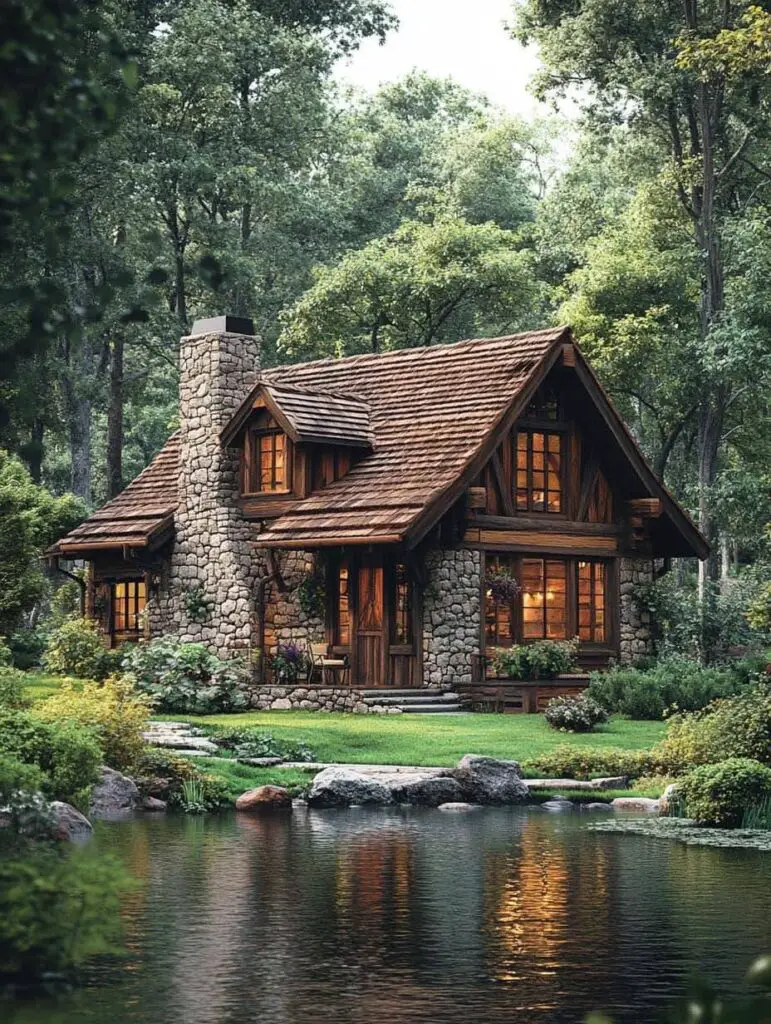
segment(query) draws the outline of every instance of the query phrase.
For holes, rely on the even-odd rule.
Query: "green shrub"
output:
[[[105,646],[103,639],[95,622],[86,618],[73,618],[68,620],[50,634],[43,660],[46,669],[53,674],[74,676],[83,679],[103,679],[118,667],[121,656],[120,652],[108,650]]]
[[[248,728],[237,728],[235,729],[216,729],[213,734],[217,743],[221,748],[231,751],[238,757],[248,758],[279,757],[286,761],[311,762],[317,760],[314,751],[304,743],[278,738],[272,734]]]
[[[8,644],[12,652],[14,666],[19,669],[26,670],[40,666],[48,641],[50,633],[49,629],[43,626],[38,627],[21,629],[11,634],[8,639]]]
[[[545,719],[552,728],[575,732],[589,732],[598,724],[606,722],[609,716],[606,710],[591,697],[585,694],[571,696],[559,696],[549,701],[545,713]]]
[[[42,796],[43,774],[36,765],[26,764],[17,758],[0,752],[0,819],[2,823],[0,830],[0,855],[11,846],[16,846],[18,835],[49,837],[51,824],[47,811],[47,803]]]
[[[702,765],[689,772],[678,785],[683,798],[686,816],[696,819],[698,824],[716,827],[738,827],[742,821],[746,810],[761,803],[771,795],[771,768],[750,758],[732,757],[713,764]]]
[[[137,784],[143,794],[167,801],[171,807],[185,808],[187,800],[185,785],[189,783],[197,783],[202,794],[200,802],[205,810],[213,810],[230,803],[226,781],[201,770],[191,759],[158,749],[147,748],[138,766]]]
[[[139,689],[152,697],[158,710],[165,713],[207,714],[244,710],[249,707],[249,696],[246,691],[248,676],[245,666],[238,661],[223,662],[201,644],[182,644],[170,638],[160,638],[147,643],[138,644],[125,655],[123,665],[124,673]]]
[[[17,710],[27,707],[31,702],[26,694],[26,679],[24,673],[15,668],[0,668],[0,710]]]
[[[732,757],[749,758],[771,765],[771,688],[766,684],[761,684],[732,697],[717,700],[700,711],[675,715],[668,721],[666,734],[654,750],[654,755],[665,770],[678,774],[698,765],[713,763]]]
[[[131,886],[128,876],[116,860],[91,851],[48,842],[35,842],[0,856],[0,978],[28,983],[41,980],[45,975],[67,973],[95,954],[119,951],[121,935],[120,896]]]
[[[527,644],[495,649],[492,661],[492,668],[495,676],[525,680],[550,679],[574,669],[579,649],[578,639],[562,641],[542,640]]]
[[[0,636],[0,669],[10,667],[13,662],[13,654],[11,648],[7,643],[5,637]]]
[[[598,777],[626,776],[631,779],[655,773],[656,763],[650,753],[643,751],[632,751],[620,748],[591,748],[562,744],[522,765],[529,775],[538,775],[550,778],[563,778],[586,779]]]
[[[692,711],[705,707],[714,699],[734,694],[742,687],[738,675],[726,669],[706,668],[691,660],[674,658],[664,660],[647,669],[619,666],[592,674],[588,694],[610,712],[625,715],[633,719],[660,720],[668,710]]]
[[[84,804],[90,787],[98,779],[98,768],[102,760],[102,752],[97,739],[91,730],[72,722],[44,722],[29,712],[21,711],[0,711],[0,751],[27,764],[37,766],[43,774],[43,791],[48,798]]]
[[[35,715],[48,722],[72,721],[92,728],[98,737],[106,765],[119,770],[131,770],[141,758],[145,745],[143,734],[146,730],[152,706],[152,700],[148,695],[138,692],[129,680],[114,675],[101,684],[86,681],[79,690],[70,683],[63,684],[59,690],[36,708]]]

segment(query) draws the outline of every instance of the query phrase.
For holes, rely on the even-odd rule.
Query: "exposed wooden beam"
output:
[[[506,485],[499,450],[496,448],[493,453],[491,461],[491,465],[503,508],[506,516],[514,517],[514,509],[511,491]]]
[[[581,490],[577,514],[577,519],[581,521],[585,520],[587,515],[590,501],[597,484],[600,470],[597,455],[593,452],[588,460]]]

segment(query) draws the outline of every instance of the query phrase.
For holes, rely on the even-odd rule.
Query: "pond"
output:
[[[403,1022],[576,1022],[592,1008],[610,1012],[619,1021],[649,1021],[679,993],[690,975],[699,971],[727,992],[738,991],[744,970],[756,955],[771,950],[771,855],[759,851],[701,848],[664,840],[587,831],[588,813],[550,813],[536,807],[479,810],[460,815],[425,809],[301,811],[281,816],[148,817],[128,822],[99,824],[93,842],[118,853],[142,884],[125,909],[129,959],[96,971],[87,987],[58,999],[19,1003],[3,1018],[10,1024],[305,1024],[399,1024]]]

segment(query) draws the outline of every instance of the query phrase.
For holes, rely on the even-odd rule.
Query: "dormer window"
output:
[[[287,493],[290,489],[290,479],[291,445],[284,433],[272,419],[266,424],[255,425],[247,430],[243,466],[243,494],[253,494]]]

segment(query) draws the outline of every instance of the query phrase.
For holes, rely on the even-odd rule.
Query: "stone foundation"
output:
[[[340,688],[310,687],[298,684],[294,685],[272,685],[261,687],[251,702],[256,710],[303,710],[329,712],[337,711],[364,714],[386,714],[401,713],[401,709],[369,704],[363,702],[367,692],[360,689]]]
[[[620,643],[619,658],[623,664],[653,654],[653,648],[650,612],[639,607],[634,598],[635,589],[642,585],[652,583],[654,576],[654,568],[652,559],[642,559],[622,558],[619,562],[620,609],[619,618]]]
[[[472,681],[474,658],[480,654],[482,553],[473,549],[433,550],[425,556],[428,581],[423,603],[423,681],[425,686],[435,686],[447,690]]]

